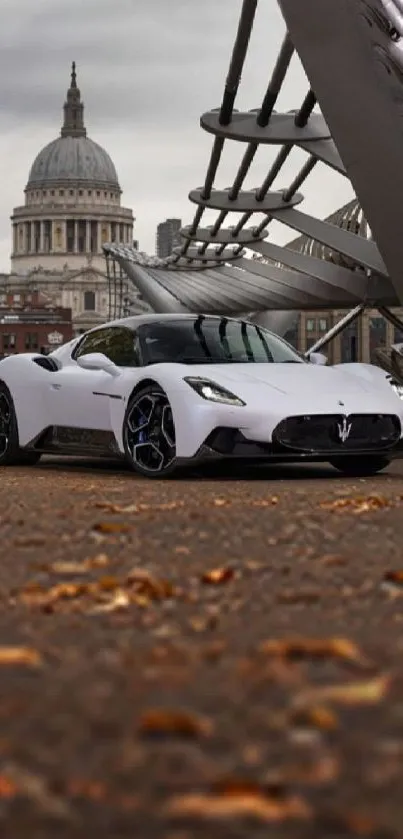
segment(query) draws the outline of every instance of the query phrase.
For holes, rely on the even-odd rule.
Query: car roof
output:
[[[145,314],[118,319],[96,326],[86,332],[86,334],[110,327],[123,326],[133,329],[146,324],[174,322],[189,320],[194,320],[198,318],[205,318],[211,320],[222,320],[222,316],[210,314],[184,312],[180,313],[154,314],[156,313]],[[232,321],[236,321],[236,318],[230,318],[226,317],[226,320]]]

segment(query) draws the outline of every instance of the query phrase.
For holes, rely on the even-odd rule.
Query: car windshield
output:
[[[188,364],[225,363],[305,363],[302,358],[293,347],[271,332],[251,323],[223,318],[212,318],[199,316],[198,318],[152,323],[141,326],[138,331],[139,338],[142,345],[144,359],[146,364],[172,362]]]

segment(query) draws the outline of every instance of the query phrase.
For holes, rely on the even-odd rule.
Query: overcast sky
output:
[[[213,138],[199,127],[200,114],[220,105],[242,0],[48,0],[1,0],[2,24],[0,32],[0,177],[0,270],[8,271],[11,240],[10,215],[13,207],[23,203],[23,192],[33,160],[42,147],[59,135],[72,60],[77,61],[78,81],[85,107],[85,120],[89,136],[106,148],[115,162],[123,192],[123,205],[132,207],[136,218],[135,233],[143,250],[153,253],[157,223],[172,215],[190,223],[195,209],[186,198],[190,190],[202,184]],[[236,107],[246,110],[259,107],[285,29],[276,0],[259,0],[258,12]],[[351,189],[345,179],[318,166],[306,184],[305,210],[323,217],[351,198]],[[298,106],[307,90],[307,82],[298,59],[294,59],[278,108],[287,110]],[[240,144],[229,144],[215,185],[224,188],[230,185],[243,148]],[[259,153],[246,185],[258,187],[274,154],[268,147]],[[305,155],[296,153],[276,186],[281,188],[295,173]],[[281,243],[293,237],[283,226],[273,226],[273,238]]]

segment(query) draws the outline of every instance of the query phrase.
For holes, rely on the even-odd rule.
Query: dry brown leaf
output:
[[[291,713],[291,723],[296,726],[316,728],[322,730],[332,731],[338,729],[338,719],[334,712],[330,709],[323,705],[314,705],[310,707],[295,709]]]
[[[21,665],[26,666],[39,667],[44,663],[41,654],[36,649],[22,646],[0,646],[0,666],[16,666]]]
[[[133,529],[132,526],[124,523],[116,522],[100,522],[95,524],[93,529],[98,533],[105,534],[124,533],[129,531]]]
[[[392,682],[391,676],[385,674],[366,681],[352,682],[343,684],[329,685],[317,687],[303,691],[295,697],[294,701],[295,707],[302,707],[308,705],[312,702],[327,702],[340,705],[349,706],[372,704],[378,704],[387,696]]]
[[[312,817],[311,809],[305,800],[298,795],[280,797],[272,796],[265,790],[251,784],[239,784],[208,793],[193,793],[172,798],[164,809],[166,815],[176,818],[184,818],[193,817],[210,820],[221,820],[237,818],[251,818],[264,822],[280,822],[290,819],[306,819]]]
[[[231,505],[231,501],[228,499],[221,498],[217,498],[213,500],[213,506],[219,507]]]
[[[103,509],[109,512],[117,514],[124,513],[134,513],[139,511],[138,505],[134,504],[126,506],[117,505],[110,502],[97,502],[93,505],[99,509]]]
[[[352,512],[355,514],[360,514],[386,508],[387,507],[392,506],[392,501],[381,495],[371,495],[367,497],[359,496],[355,498],[342,498],[335,500],[321,502],[320,508],[334,512]]]
[[[124,590],[120,589],[114,592],[114,594],[112,598],[105,603],[98,604],[90,610],[90,614],[105,614],[126,609],[130,606],[131,601],[129,595]]]
[[[11,799],[18,795],[18,788],[14,782],[10,780],[6,775],[0,774],[0,799]]]
[[[340,555],[334,554],[327,554],[319,558],[319,560],[323,565],[328,566],[343,566],[347,564],[347,558]]]
[[[204,584],[219,585],[228,582],[234,578],[235,573],[234,568],[228,567],[226,568],[217,568],[206,572],[202,575],[201,580]]]
[[[42,569],[50,573],[65,575],[85,574],[92,570],[105,567],[110,563],[109,557],[105,554],[99,554],[96,556],[85,560],[81,562],[71,561],[58,561],[46,566],[42,566]]]
[[[260,646],[260,651],[266,655],[282,657],[293,660],[298,660],[306,658],[319,659],[338,659],[358,664],[364,664],[364,658],[361,652],[355,643],[345,638],[336,638],[320,639],[299,637],[284,639],[275,639],[264,641]]]
[[[263,508],[277,505],[279,501],[279,499],[277,496],[273,496],[268,499],[266,499],[256,500],[252,501],[251,506],[256,507]]]
[[[134,568],[127,576],[127,583],[133,590],[136,595],[152,600],[162,600],[171,598],[180,593],[170,581],[157,578],[153,576],[146,570],[138,568]]]
[[[384,577],[384,581],[390,583],[398,585],[403,585],[403,571],[399,570],[395,571],[392,570],[385,573]]]
[[[207,737],[213,733],[213,724],[210,719],[185,710],[167,709],[151,709],[144,713],[139,722],[139,730],[142,735],[176,736],[190,738]]]
[[[22,795],[32,801],[42,812],[55,818],[70,819],[74,817],[73,813],[68,802],[61,797],[55,794],[50,788],[45,778],[31,772],[15,764],[11,763],[3,768],[3,774],[4,780],[8,780],[11,785],[16,791],[14,794]]]

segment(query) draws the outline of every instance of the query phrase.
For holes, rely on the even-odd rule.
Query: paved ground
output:
[[[403,463],[373,480],[347,481],[329,469],[278,468],[243,479],[146,482],[114,466],[49,461],[34,469],[0,470],[0,834],[9,837],[121,837],[183,839],[190,837],[310,837],[403,837],[402,783],[403,779]]]

